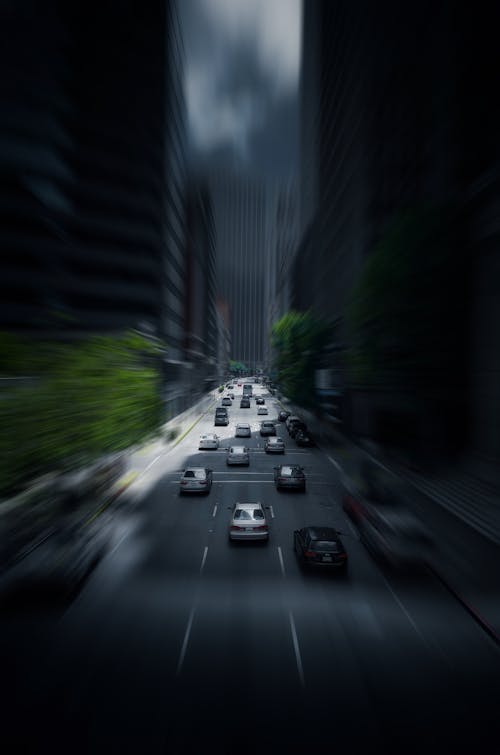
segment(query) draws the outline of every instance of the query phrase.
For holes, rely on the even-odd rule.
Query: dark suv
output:
[[[306,480],[303,468],[297,465],[282,465],[274,467],[274,480],[277,490],[284,488],[291,488],[301,490],[305,492],[306,488]]]
[[[216,409],[215,413],[214,424],[216,426],[221,425],[225,426],[229,424],[229,416],[226,408],[221,407]]]
[[[243,397],[240,402],[240,408],[250,408],[251,404],[250,403],[250,399],[247,397]]]

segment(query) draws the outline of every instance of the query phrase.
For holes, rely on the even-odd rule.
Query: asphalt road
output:
[[[353,752],[444,753],[480,746],[489,753],[498,750],[500,695],[500,652],[464,610],[431,575],[402,575],[386,571],[371,560],[341,508],[338,469],[320,449],[298,449],[282,424],[277,431],[286,441],[286,457],[265,455],[255,406],[240,410],[237,395],[227,428],[214,428],[211,416],[203,419],[177,447],[154,461],[137,485],[142,494],[116,517],[113,546],[71,605],[41,604],[3,614],[0,623],[0,653],[2,693],[2,740],[10,745],[2,751],[88,753],[228,753]],[[309,524],[333,525],[343,532],[349,556],[348,576],[303,571],[293,551],[293,530]],[[229,506],[235,502],[261,501],[268,509],[272,532],[268,544],[228,543]],[[250,468],[226,467],[224,451],[198,451],[199,434],[214,431],[229,445],[237,420],[252,423],[252,438],[236,441],[252,448]],[[209,496],[179,496],[178,474],[186,463],[212,467],[215,482]],[[272,467],[283,459],[305,466],[308,492],[277,492],[273,482]],[[270,419],[277,416],[277,402],[266,396]]]

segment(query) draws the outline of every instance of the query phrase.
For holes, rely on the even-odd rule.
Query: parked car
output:
[[[285,443],[281,438],[277,437],[269,437],[266,441],[264,448],[266,453],[274,453],[285,454]]]
[[[288,428],[289,435],[293,438],[298,430],[307,431],[307,425],[304,421],[300,420],[296,420],[291,423]]]
[[[269,530],[267,521],[263,506],[259,503],[236,503],[232,508],[232,515],[229,524],[229,538],[232,542],[236,540],[247,541],[262,540],[267,541],[269,538]]]
[[[293,422],[298,421],[302,421],[301,418],[296,415],[290,414],[285,421],[285,424],[288,431],[290,427]]]
[[[274,480],[277,490],[284,488],[301,490],[305,493],[306,487],[306,480],[303,468],[298,465],[280,465],[275,467],[274,468]]]
[[[294,549],[302,564],[310,566],[336,569],[346,572],[348,559],[347,553],[340,537],[340,532],[330,527],[308,526],[294,532]]]
[[[240,408],[250,408],[250,399],[247,397],[243,397],[240,402]]]
[[[246,423],[237,423],[235,430],[235,437],[251,437],[251,428],[250,424]]]
[[[215,434],[207,434],[200,436],[199,445],[199,450],[213,450],[213,449],[217,450],[219,447],[219,437]]]
[[[208,494],[211,490],[213,479],[213,473],[212,469],[197,467],[188,467],[183,472],[180,481],[180,488],[179,493],[181,495],[187,492],[192,493],[203,493]]]
[[[260,434],[262,437],[267,436],[276,435],[276,430],[275,426],[273,422],[268,420],[266,420],[261,422],[260,430]]]
[[[291,417],[291,412],[284,410],[283,410],[279,412],[278,416],[278,420],[281,422],[285,422],[290,415]]]
[[[266,415],[268,414],[268,410],[266,406],[259,406],[257,412],[258,415]]]
[[[303,447],[312,447],[316,444],[307,431],[302,430],[298,430],[295,435],[294,439],[297,445]]]
[[[243,446],[232,446],[228,448],[226,462],[227,465],[242,465],[249,466],[250,460],[249,449]]]

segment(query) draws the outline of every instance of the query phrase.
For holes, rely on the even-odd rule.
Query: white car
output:
[[[199,450],[213,450],[211,449],[217,450],[219,447],[219,437],[215,434],[207,434],[200,436],[199,445]]]
[[[266,406],[261,405],[261,406],[258,407],[257,415],[266,415],[268,414],[268,410]]]
[[[250,462],[249,449],[243,446],[232,446],[228,448],[226,461],[227,465],[244,465],[249,466]]]
[[[187,492],[192,493],[201,493],[208,494],[211,489],[213,481],[213,473],[212,469],[196,467],[192,467],[184,469],[180,481],[180,487],[179,494],[181,495]]]
[[[247,541],[260,540],[268,541],[269,537],[269,530],[263,506],[259,503],[247,504],[249,503],[236,503],[232,508],[232,514],[229,526],[229,538],[231,541],[238,540],[245,540]]]
[[[250,424],[246,423],[237,423],[235,431],[235,437],[251,437],[251,428]]]

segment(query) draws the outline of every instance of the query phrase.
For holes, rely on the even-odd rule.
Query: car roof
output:
[[[251,510],[257,508],[263,508],[262,504],[260,502],[256,503],[235,503],[235,509],[242,509]]]
[[[243,428],[249,428],[250,426],[250,424],[248,423],[237,423],[236,427]]]
[[[312,540],[327,540],[337,541],[339,540],[339,536],[335,528],[322,526],[313,525],[304,528],[310,536]]]
[[[184,472],[191,471],[201,471],[205,472],[206,470],[206,468],[200,467],[186,467],[184,470]]]
[[[235,445],[236,446],[232,446],[228,449],[232,452],[241,453],[248,451],[247,450],[245,446]]]
[[[282,438],[278,437],[270,437],[267,442],[270,443],[275,443],[284,442]]]

